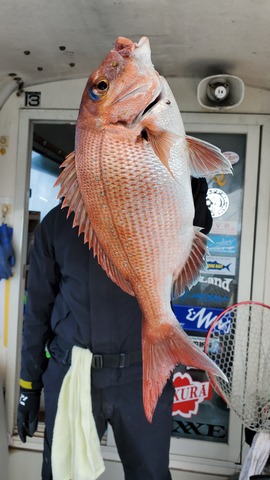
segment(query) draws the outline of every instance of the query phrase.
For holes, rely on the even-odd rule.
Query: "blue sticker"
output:
[[[207,242],[208,249],[211,255],[212,254],[227,254],[236,255],[238,242],[236,236],[228,235],[224,235],[209,234],[208,237],[211,240]]]
[[[207,333],[210,327],[214,321],[223,310],[223,309],[212,308],[206,307],[186,306],[177,304],[172,306],[172,308],[176,317],[184,330],[195,332]],[[218,329],[225,334],[227,330],[227,325],[224,325],[224,330],[221,324]]]
[[[187,291],[187,292],[184,299],[184,295],[181,299],[181,304],[183,304],[183,300],[185,300],[188,296],[189,302],[187,303],[192,303],[193,301],[198,304],[203,305],[204,303],[207,304],[219,304],[220,306],[227,305],[230,299],[230,295],[224,295],[226,294],[221,295],[210,293],[207,291],[204,293],[200,291],[196,292],[194,286],[191,292]],[[211,286],[210,289],[208,290],[211,290]]]

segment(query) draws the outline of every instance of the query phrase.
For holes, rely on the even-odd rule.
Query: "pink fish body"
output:
[[[190,176],[204,176],[231,172],[230,163],[217,148],[204,142],[186,136],[178,107],[166,80],[155,71],[151,61],[148,38],[143,37],[138,44],[121,37],[116,40],[115,49],[108,54],[98,69],[91,74],[83,95],[76,130],[75,153],[69,155],[62,166],[65,167],[58,180],[62,185],[59,196],[65,196],[64,206],[69,206],[69,213],[75,212],[74,225],[77,225],[110,278],[129,294],[136,296],[142,312],[143,392],[144,407],[147,418],[151,421],[159,395],[177,363],[200,368],[220,376],[224,376],[220,370],[186,335],[172,312],[170,301],[172,296],[177,297],[196,282],[200,270],[204,263],[206,237],[193,227],[194,209]]]

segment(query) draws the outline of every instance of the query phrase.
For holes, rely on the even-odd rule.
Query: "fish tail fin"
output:
[[[169,322],[164,322],[154,328],[143,321],[143,338],[142,342],[143,360],[143,401],[146,418],[151,423],[158,399],[165,385],[176,365],[181,364],[201,369],[214,375],[220,376],[227,381],[226,377],[220,369],[187,335],[183,330],[175,318],[172,324],[171,317]]]

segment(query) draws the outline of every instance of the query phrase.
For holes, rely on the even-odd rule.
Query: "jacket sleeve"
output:
[[[45,346],[51,335],[51,331],[50,320],[54,302],[59,290],[60,273],[54,257],[54,251],[52,242],[53,236],[53,214],[49,213],[41,223],[36,232],[34,242],[30,256],[30,265],[27,290],[27,297],[24,321],[23,324],[23,332],[21,356],[21,373],[20,386],[34,390],[42,388],[42,376],[47,366],[47,360],[45,352]]]
[[[206,199],[208,188],[207,182],[205,178],[196,178],[192,177],[192,189],[195,211],[193,223],[194,225],[202,228],[202,233],[207,234],[210,232],[212,225],[213,221],[211,213],[206,203]]]

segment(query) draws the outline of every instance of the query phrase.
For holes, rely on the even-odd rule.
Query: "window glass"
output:
[[[246,144],[246,134],[204,133],[189,132],[189,134],[217,146],[226,154],[233,164],[233,175],[216,175],[208,180],[207,203],[213,218],[213,224],[207,240],[208,251],[205,268],[201,270],[197,284],[178,299],[173,301],[173,309],[180,323],[186,332],[200,348],[204,349],[204,344],[207,333],[212,323],[223,310],[237,302],[239,275],[239,263],[241,243],[241,233],[244,187]],[[175,393],[172,421],[172,437],[186,438],[227,443],[229,434],[229,418],[230,412],[225,402],[213,389],[205,372],[180,366],[176,370],[174,375]]]

